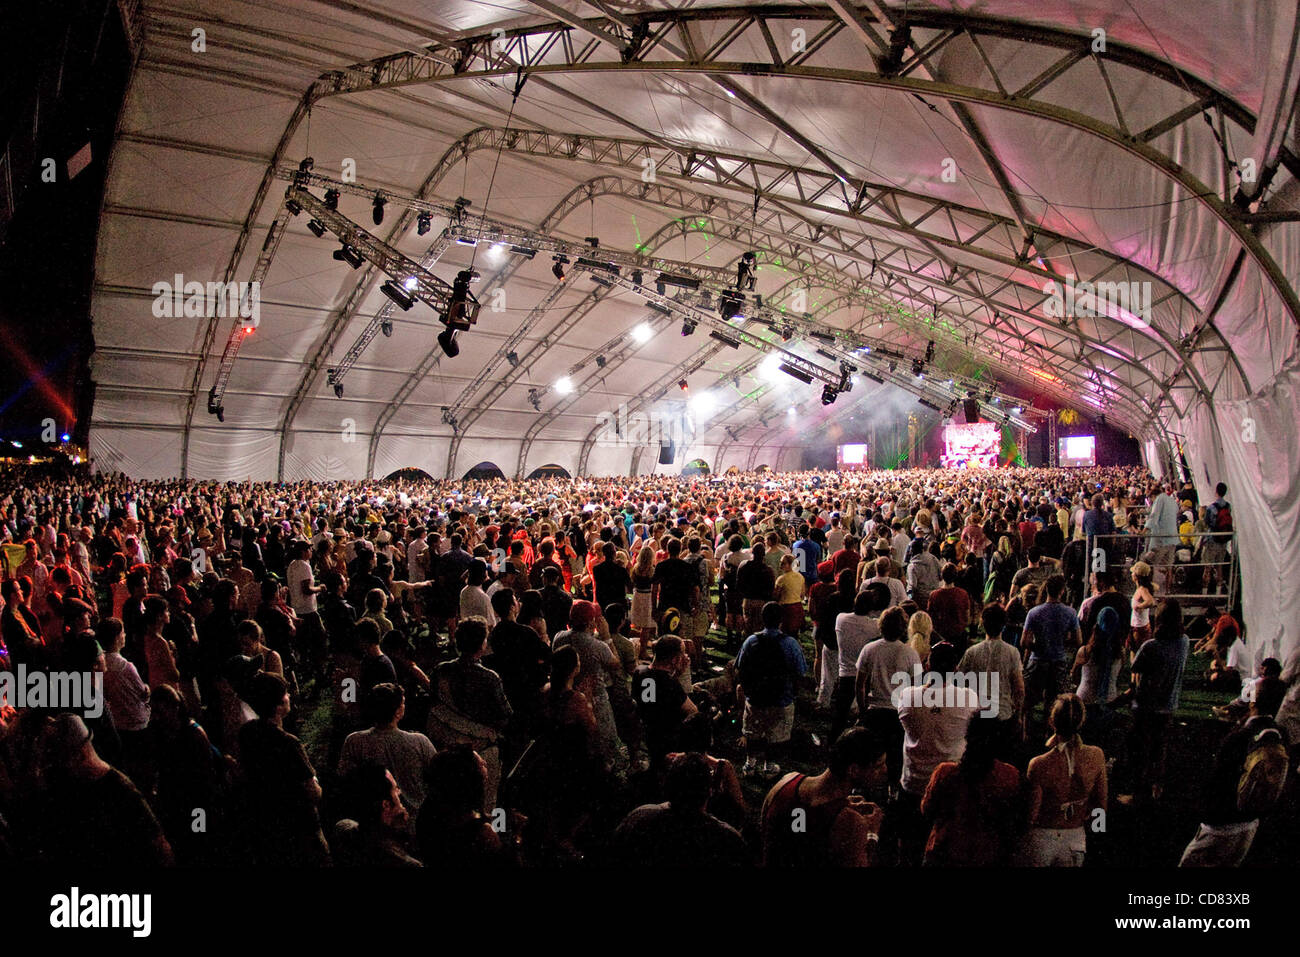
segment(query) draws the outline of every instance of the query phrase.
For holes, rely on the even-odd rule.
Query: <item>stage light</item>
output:
[[[739,291],[751,291],[755,288],[756,280],[756,254],[752,251],[746,251],[738,261],[735,288]]]
[[[506,358],[512,369],[515,368],[519,365],[519,357],[515,351],[511,351],[506,354]]]
[[[564,395],[570,395],[574,390],[574,386],[571,379],[566,375],[557,380],[554,387],[557,394]]]
[[[838,392],[832,386],[828,385],[823,388],[821,400],[824,406],[833,405],[837,398]]]
[[[510,245],[510,251],[515,254],[523,256],[530,260],[535,257],[537,250],[529,247],[516,245]]]
[[[689,387],[688,381],[684,378],[678,381],[678,386],[682,391],[686,391]]]
[[[792,417],[797,414],[797,407],[793,405],[788,408],[787,413],[788,416]]]
[[[403,280],[403,288],[412,292],[418,287],[418,280],[413,276]]]
[[[681,332],[682,336],[688,336],[693,335],[696,330],[697,323],[689,320],[683,321]]]
[[[773,353],[766,356],[759,365],[758,370],[761,377],[770,382],[778,381],[781,361],[777,354]]]
[[[653,335],[653,331],[647,323],[642,322],[632,330],[631,334],[634,341],[638,344],[644,344],[650,340]]]
[[[607,363],[606,357],[602,355],[598,355],[595,360],[598,368],[604,369]]]
[[[456,357],[459,353],[459,346],[456,340],[456,330],[449,327],[436,337],[438,343],[443,352],[450,358]]]
[[[934,357],[935,344],[933,340],[930,340],[927,345],[925,356],[925,361],[928,363],[932,361]]]
[[[70,437],[68,433],[61,434],[61,442],[66,443],[70,441]]]
[[[781,328],[781,336],[784,341],[788,341],[794,337],[795,331],[792,325],[786,324]]]
[[[742,297],[724,294],[719,300],[719,314],[724,321],[729,321],[734,318],[744,319],[744,301]]]
[[[386,319],[381,322],[381,332],[386,337],[391,337],[393,333],[393,324],[391,320]]]
[[[344,394],[344,386],[342,382],[336,382],[333,386],[334,393],[338,398],[342,398]]]
[[[924,370],[924,363],[918,359],[914,359],[912,362],[912,374],[916,377],[922,377]]]
[[[431,214],[426,211],[421,211],[417,217],[417,235],[422,236],[426,235],[431,229]]]
[[[461,270],[453,281],[453,289],[445,312],[440,316],[440,320],[452,330],[467,330],[476,321],[479,308],[478,301],[469,293],[469,286],[475,275],[469,270]]]
[[[1020,406],[1016,406],[1011,409],[1013,414],[1019,415],[1023,412],[1023,408]]]
[[[333,256],[334,260],[345,262],[355,269],[359,268],[365,261],[359,251],[353,247],[344,244],[341,249],[334,251]]]
[[[710,337],[734,349],[739,349],[741,345],[741,341],[717,331],[710,331]]]
[[[340,194],[338,190],[334,189],[328,189],[324,195],[324,204],[327,210],[333,211],[337,211],[339,198]]]
[[[563,266],[569,263],[569,259],[565,256],[561,254],[554,257],[552,272],[553,276],[559,281],[564,281],[566,277]]]
[[[296,200],[288,199],[285,204],[287,210],[294,216],[299,215],[302,211],[302,206]]]
[[[692,407],[696,414],[702,418],[707,418],[715,409],[717,404],[716,399],[712,393],[706,391],[693,396],[690,401]]]
[[[698,290],[701,284],[699,279],[691,277],[666,273],[660,273],[657,280],[657,284],[662,285],[670,285],[692,291]]]
[[[813,377],[809,374],[800,369],[785,362],[781,362],[778,367],[782,372],[807,384],[813,383]]]
[[[657,281],[655,285],[656,294],[662,296],[666,294],[666,285],[661,281]]]
[[[632,283],[639,287],[643,284],[644,275],[642,269],[636,269],[631,272],[630,277]]]
[[[413,306],[416,300],[409,292],[396,284],[391,279],[381,284],[380,291],[405,311],[409,311]]]
[[[382,224],[384,217],[384,208],[387,202],[381,194],[376,194],[373,202],[372,211],[372,218],[374,225],[378,226]]]
[[[317,238],[322,238],[328,230],[325,224],[313,218],[306,226]]]
[[[536,411],[540,411],[540,396],[536,388],[530,388],[528,392],[528,402]]]

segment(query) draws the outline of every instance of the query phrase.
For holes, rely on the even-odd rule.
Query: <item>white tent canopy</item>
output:
[[[221,423],[205,409],[233,320],[154,315],[155,283],[248,281],[289,184],[273,173],[311,156],[316,172],[398,197],[470,201],[470,211],[566,240],[732,271],[743,251],[760,252],[757,289],[771,304],[884,339],[911,356],[935,340],[937,368],[1026,386],[1091,415],[1103,413],[1142,440],[1149,465],[1165,474],[1182,448],[1204,498],[1223,479],[1235,497],[1251,632],[1287,647],[1300,640],[1300,599],[1280,578],[1300,560],[1297,334],[1299,320],[1295,129],[1297,11],[1294,4],[1043,2],[686,5],[674,11],[598,0],[506,0],[502,2],[149,0],[129,8],[137,57],[112,158],[97,255],[92,453],[99,467],[142,477],[325,479],[380,475],[405,466],[454,477],[485,460],[516,476],[553,463],[573,473],[617,474],[655,469],[655,450],[594,441],[602,413],[655,411],[685,378],[714,405],[677,461],[702,458],[713,468],[797,465],[812,425],[876,394],[863,386],[822,409],[817,387],[765,374],[753,349],[730,350],[701,332],[689,338],[627,291],[606,291],[578,272],[542,316],[529,315],[555,285],[549,254],[526,261],[489,248],[453,244],[432,269],[446,281],[474,261],[485,309],[453,360],[440,354],[436,313],[420,304],[364,349],[336,397],[327,375],[386,302],[379,276],[332,259],[337,241],[308,232],[306,214],[291,219],[262,283],[260,323],[231,367]],[[1045,288],[1068,282],[1139,285],[1149,308],[1059,317]],[[374,234],[418,261],[448,220],[422,237],[394,203]],[[612,342],[643,322],[656,334],[600,365]],[[370,229],[370,201],[345,193],[338,210]],[[813,359],[815,343],[796,340],[788,347]]]

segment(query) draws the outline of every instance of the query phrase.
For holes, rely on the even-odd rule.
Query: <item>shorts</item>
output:
[[[1073,828],[1051,828],[1035,827],[1030,830],[1022,847],[1019,865],[1030,867],[1082,867],[1086,851],[1086,834],[1083,826]]]
[[[1174,564],[1175,552],[1175,545],[1154,546],[1150,551],[1148,561],[1154,569]]]
[[[1185,849],[1178,867],[1240,867],[1249,853],[1259,826],[1259,819],[1249,821],[1220,825],[1200,824],[1196,834]]]
[[[789,741],[792,733],[795,709],[793,703],[785,706],[757,707],[747,700],[743,709],[742,732],[749,738],[770,744],[779,744]]]

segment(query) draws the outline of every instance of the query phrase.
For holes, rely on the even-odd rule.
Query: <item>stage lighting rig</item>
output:
[[[417,216],[417,235],[423,236],[430,232],[432,227],[431,223],[432,219],[431,214],[427,211],[421,211]]]
[[[377,193],[374,198],[372,208],[372,218],[374,225],[378,226],[383,223],[386,200],[381,193]]]
[[[834,404],[838,396],[838,391],[833,387],[828,385],[823,388],[821,399],[823,406],[828,406]]]
[[[308,222],[307,227],[317,238],[323,238],[327,230],[326,225],[318,220],[313,219]]]
[[[562,254],[559,254],[554,257],[554,261],[552,269],[553,276],[559,281],[564,281],[566,277],[564,266],[569,263],[568,257]]]
[[[416,297],[390,279],[384,282],[379,290],[404,311],[409,311],[416,302]]]
[[[334,251],[333,258],[338,261],[345,262],[354,269],[360,268],[365,260],[358,250],[351,246],[345,244],[338,250]]]
[[[735,287],[738,291],[754,291],[756,284],[756,254],[752,251],[746,251],[739,260],[737,267],[737,275]]]
[[[324,195],[324,204],[327,210],[333,211],[337,211],[340,194],[339,190],[335,189],[328,189]]]

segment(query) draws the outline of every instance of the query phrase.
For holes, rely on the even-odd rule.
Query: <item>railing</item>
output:
[[[1186,613],[1201,609],[1212,602],[1225,609],[1234,607],[1238,591],[1238,570],[1235,533],[1195,532],[1186,535],[1178,534],[1176,545],[1153,548],[1150,544],[1150,535],[1144,531],[1140,534],[1114,534],[1089,536],[1089,572],[1107,569],[1120,572],[1116,584],[1122,594],[1131,595],[1136,588],[1130,571],[1139,559],[1152,567],[1152,580],[1159,586],[1158,599],[1177,598],[1183,606]],[[1224,546],[1222,559],[1212,553],[1206,561],[1205,544]],[[1191,561],[1178,561],[1179,552],[1191,552]],[[1184,544],[1187,537],[1193,540],[1191,545]]]

